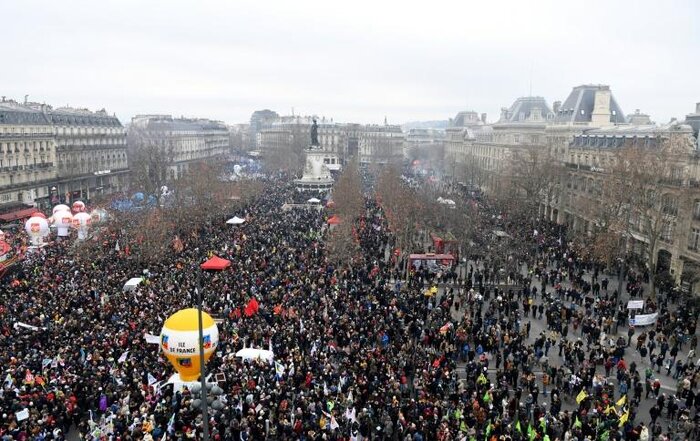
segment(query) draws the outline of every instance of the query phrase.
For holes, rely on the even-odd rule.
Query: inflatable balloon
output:
[[[5,261],[7,257],[6,254],[10,252],[12,248],[10,245],[3,240],[0,240],[0,262],[1,262]]]
[[[92,221],[93,224],[99,223],[105,221],[108,217],[107,213],[104,209],[98,208],[94,210],[90,213],[90,214]]]
[[[87,232],[92,220],[90,214],[83,212],[79,212],[73,216],[73,227],[77,229],[78,233],[78,240],[85,240],[87,237]]]
[[[73,215],[69,211],[65,210],[61,211],[54,212],[54,224],[57,229],[57,235],[61,237],[69,236],[69,229],[73,224]]]
[[[70,207],[64,204],[59,204],[55,206],[54,205],[52,212],[54,214],[59,211],[70,211]]]
[[[132,200],[136,203],[141,203],[145,200],[145,196],[144,193],[140,192],[136,192],[132,197]]]
[[[49,227],[48,222],[46,219],[39,217],[31,217],[26,221],[25,226],[25,230],[29,236],[31,241],[32,245],[37,246],[41,244],[42,238],[46,237],[49,233]]]
[[[72,205],[72,211],[75,215],[75,213],[84,212],[85,210],[85,204],[81,201],[75,201]]]
[[[172,315],[165,321],[160,335],[161,349],[179,375],[181,380],[185,382],[194,381],[199,378],[200,370],[198,322],[198,310],[194,308],[180,310]],[[210,315],[202,311],[204,359],[206,363],[215,351],[218,344],[218,328]]]

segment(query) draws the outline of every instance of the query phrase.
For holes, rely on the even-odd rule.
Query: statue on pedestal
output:
[[[311,127],[311,147],[318,147],[320,146],[318,140],[318,127],[316,119],[314,117],[313,122],[313,123]]]

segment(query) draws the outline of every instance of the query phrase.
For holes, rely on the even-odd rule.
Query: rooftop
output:
[[[563,124],[565,123],[582,124],[591,123],[595,105],[596,93],[601,92],[608,93],[610,98],[608,111],[610,112],[610,123],[617,124],[624,124],[626,120],[623,112],[610,91],[610,87],[606,85],[594,85],[590,84],[575,87],[561,106],[555,116],[555,122]]]
[[[658,125],[654,124],[636,125],[621,125],[598,128],[587,130],[583,132],[583,136],[624,136],[628,137],[633,136],[643,136],[654,135],[665,132],[676,131],[680,132],[685,131],[689,132],[693,129],[689,125],[680,123],[673,121],[669,123]]]
[[[509,109],[502,108],[501,116],[497,124],[510,123],[544,123],[554,118],[554,114],[543,97],[534,96],[518,97]]]
[[[132,123],[149,130],[162,131],[192,131],[217,130],[228,131],[227,127],[223,122],[200,118],[174,118],[170,115],[140,115],[132,119]]]
[[[0,124],[5,125],[11,124],[16,125],[24,124],[25,125],[49,125],[50,123],[45,114],[39,110],[34,109],[30,107],[22,105],[14,101],[2,101],[0,104]]]
[[[33,102],[26,102],[22,103],[12,100],[3,99],[0,103],[0,124],[22,124],[41,125],[41,124],[74,125],[122,126],[117,117],[110,115],[104,109],[94,112],[84,108],[63,107],[54,109],[49,105]]]

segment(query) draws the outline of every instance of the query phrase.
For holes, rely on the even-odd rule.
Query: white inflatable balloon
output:
[[[73,216],[73,227],[77,229],[78,233],[78,240],[85,240],[87,237],[87,233],[92,220],[91,216],[87,213],[83,212],[79,212]]]
[[[81,201],[74,201],[72,205],[72,212],[75,213],[84,212],[86,208],[85,203]]]
[[[28,219],[25,224],[25,230],[29,236],[31,243],[35,246],[39,246],[43,242],[43,238],[49,234],[49,225],[47,220],[43,218],[34,216]]]
[[[69,211],[70,213],[70,209],[71,208],[64,204],[59,204],[55,206],[54,205],[52,212],[54,214],[59,211]]]
[[[69,229],[73,224],[73,215],[67,210],[62,211],[54,212],[54,224],[57,229],[57,235],[60,237],[64,237],[69,235]]]

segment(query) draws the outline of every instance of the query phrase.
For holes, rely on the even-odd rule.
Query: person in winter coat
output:
[[[650,437],[649,431],[647,427],[642,422],[641,424],[641,428],[639,432],[639,441],[649,441]]]

